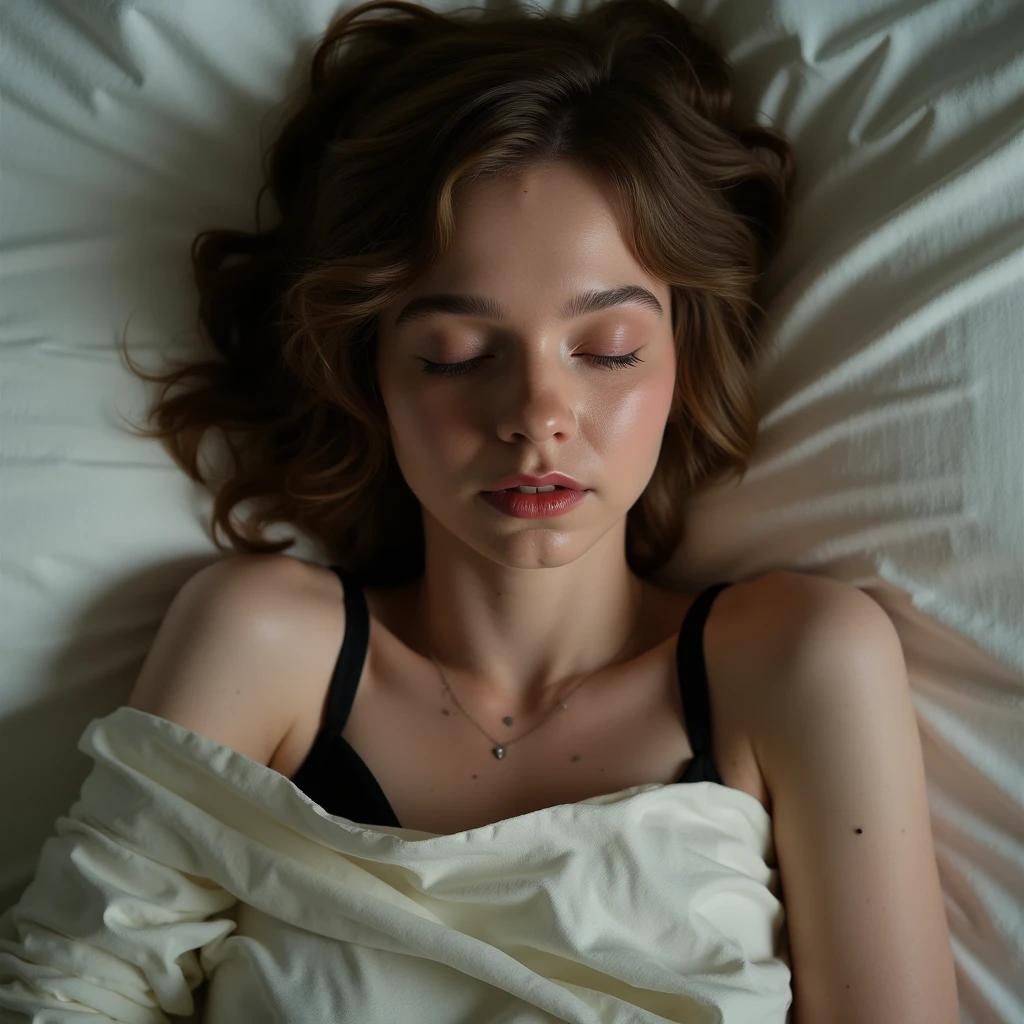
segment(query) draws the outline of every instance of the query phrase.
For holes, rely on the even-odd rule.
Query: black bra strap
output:
[[[695,758],[710,752],[711,738],[710,706],[706,668],[703,646],[704,626],[714,600],[721,591],[732,585],[732,581],[713,584],[701,592],[688,610],[681,627],[677,649],[677,667],[684,710],[689,737]]]
[[[369,632],[369,613],[362,588],[353,575],[339,566],[331,565],[330,569],[337,575],[343,586],[346,620],[344,641],[330,682],[330,693],[323,731],[330,735],[340,734],[353,704],[356,688],[367,652]]]

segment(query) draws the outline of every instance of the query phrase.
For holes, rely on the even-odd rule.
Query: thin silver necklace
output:
[[[515,740],[502,743],[496,740],[483,730],[462,706],[451,689],[440,665],[431,651],[430,656],[441,676],[442,682],[453,701],[481,733],[493,744],[492,753],[496,759],[504,759],[508,749],[513,743],[517,743],[548,722],[553,710],[566,710],[569,698],[593,675],[604,665],[587,674],[566,697],[561,700],[544,719],[525,734]],[[632,639],[640,622],[645,598],[645,590],[641,583],[641,597],[634,627],[625,642],[608,664],[613,664]],[[507,725],[513,725],[513,719],[507,715],[502,721]]]

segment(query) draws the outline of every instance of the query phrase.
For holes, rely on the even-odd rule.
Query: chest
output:
[[[679,627],[688,602],[668,610],[664,637],[653,636],[641,655],[592,675],[578,690],[568,685],[565,709],[554,705],[526,719],[494,704],[475,704],[452,677],[447,688],[433,663],[401,640],[399,627],[381,594],[366,590],[371,632],[353,704],[342,734],[376,778],[403,827],[439,834],[452,834],[562,803],[571,803],[645,783],[675,784],[694,756],[687,726],[688,709],[684,709],[676,658]],[[725,784],[748,792],[768,807],[768,797],[729,684],[714,657],[706,657],[714,762]],[[326,695],[339,644],[325,644],[324,665],[312,675],[320,681],[301,691],[298,720],[269,766],[291,778],[306,758],[326,713]],[[498,760],[491,751],[500,744],[506,755]]]

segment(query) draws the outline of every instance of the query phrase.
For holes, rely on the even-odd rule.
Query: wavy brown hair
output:
[[[295,541],[265,539],[271,522],[288,522],[320,542],[335,561],[369,584],[394,585],[418,579],[424,568],[422,509],[396,464],[374,373],[377,316],[453,245],[453,206],[461,185],[565,159],[598,173],[606,184],[625,241],[639,266],[670,285],[678,377],[659,460],[645,491],[627,514],[626,557],[633,572],[646,577],[665,564],[682,540],[686,497],[727,472],[745,476],[760,420],[752,378],[763,311],[752,292],[779,243],[795,175],[790,144],[774,129],[738,121],[733,109],[733,71],[704,30],[664,0],[611,0],[567,18],[531,4],[508,13],[469,8],[447,15],[402,0],[372,0],[337,16],[315,48],[308,84],[266,155],[266,181],[256,198],[256,231],[203,230],[191,245],[201,328],[217,357],[180,364],[163,374],[133,373],[163,386],[140,436],[160,438],[188,477],[214,490],[213,541],[222,551],[281,552]],[[199,444],[210,429],[218,427],[232,456],[232,468],[217,485],[199,469]],[[280,214],[276,227],[259,228],[260,201],[268,189]],[[231,514],[246,499],[252,512],[244,521]]]

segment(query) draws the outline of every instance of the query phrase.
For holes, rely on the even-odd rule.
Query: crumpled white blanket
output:
[[[32,884],[0,920],[0,1018],[59,1024],[106,1021],[152,1024],[196,1012],[195,991],[208,979],[203,1020],[220,1024],[287,1022],[466,1024],[509,1022],[784,1024],[792,1000],[791,973],[769,814],[750,794],[713,783],[641,785],[571,804],[562,804],[451,835],[363,825],[327,813],[282,775],[231,749],[156,716],[124,706],[88,724],[78,747],[96,762],[76,802],[46,842]]]

